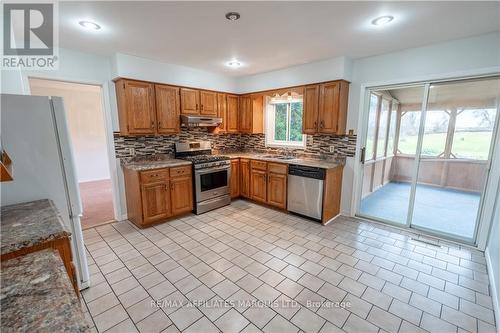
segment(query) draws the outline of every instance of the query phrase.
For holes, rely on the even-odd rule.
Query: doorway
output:
[[[82,229],[87,229],[115,221],[113,201],[113,189],[111,180],[102,101],[102,86],[42,79],[30,78],[29,82],[32,95],[51,96],[63,97],[71,139],[74,150],[76,169],[83,209],[81,220]]]
[[[471,244],[475,243],[484,190],[488,177],[492,150],[498,119],[498,105],[500,97],[500,77],[444,82],[430,82],[414,85],[369,90],[369,104],[363,150],[362,175],[357,215],[396,225],[415,229],[444,238]]]

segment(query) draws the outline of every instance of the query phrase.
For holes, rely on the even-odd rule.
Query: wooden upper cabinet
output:
[[[240,108],[239,112],[240,120],[240,133],[251,133],[255,134],[259,133],[263,133],[263,96],[259,95],[245,95],[240,97],[240,102],[239,104]]]
[[[156,130],[155,99],[154,101],[154,85],[150,83],[131,80],[119,79],[115,84],[118,106],[119,116],[120,132],[125,135],[136,135],[140,134],[145,135],[155,134]]]
[[[226,131],[229,133],[237,133],[239,130],[239,109],[238,96],[234,95],[227,95],[226,97],[227,115],[227,119],[226,124],[227,122]]]
[[[240,159],[240,194],[241,196],[246,198],[250,198],[250,161],[247,159]]]
[[[222,119],[222,123],[218,126],[217,131],[219,133],[226,133],[227,129],[227,103],[226,94],[221,93],[217,93],[217,116]]]
[[[304,87],[303,104],[303,127],[302,132],[305,134],[313,134],[317,133],[318,129],[318,113],[319,95],[320,89],[319,85],[312,85]]]
[[[344,81],[336,81],[325,83],[320,85],[319,107],[318,118],[318,133],[337,134],[341,135],[345,134],[346,128],[347,109],[348,89],[349,82]]]
[[[218,108],[218,103],[217,94],[216,92],[206,91],[200,91],[200,114],[203,115],[217,116]]]
[[[161,134],[180,133],[180,112],[179,89],[180,88],[171,86],[157,84],[155,87],[156,104],[157,126],[157,132]]]
[[[168,217],[171,215],[170,198],[170,189],[169,180],[155,183],[142,185],[141,191],[143,212],[143,224],[149,224]]]
[[[250,96],[240,96],[239,101],[239,128],[240,132],[245,133],[251,133],[251,100]]]
[[[181,114],[190,115],[198,115],[200,112],[200,95],[198,90],[194,89],[184,88],[180,88],[181,108]]]

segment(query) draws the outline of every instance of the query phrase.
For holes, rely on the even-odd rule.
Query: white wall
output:
[[[71,83],[59,81],[40,79],[30,79],[30,89],[32,95],[47,96],[58,96],[63,98],[66,112],[70,135],[74,150],[78,183],[106,179],[110,179],[109,162],[106,141],[104,114],[102,108],[102,103],[101,86]]]
[[[236,86],[236,79],[234,78],[190,67],[179,65],[163,63],[147,59],[118,53],[113,57],[112,72],[113,78],[122,77],[133,78],[141,80],[184,86],[229,92],[235,92]]]
[[[347,127],[357,129],[360,110],[364,93],[362,86],[372,86],[412,82],[433,79],[451,78],[483,73],[500,73],[500,33],[493,33],[475,37],[457,40],[376,56],[358,59],[353,61],[353,70],[350,88]],[[344,172],[342,195],[342,210],[343,214],[349,214],[354,205],[351,201],[354,189],[357,185],[354,181],[354,159],[348,159]]]
[[[492,297],[494,305],[497,324],[500,319],[500,187],[496,197],[495,209],[486,251],[486,255],[489,266],[488,267],[490,277],[490,281],[493,290]],[[500,328],[497,327],[497,328],[500,333]]]
[[[242,93],[253,92],[300,85],[339,79],[343,79],[350,80],[351,76],[351,60],[345,57],[339,57],[330,59],[294,66],[279,70],[248,76],[238,78],[237,85],[237,92]]]

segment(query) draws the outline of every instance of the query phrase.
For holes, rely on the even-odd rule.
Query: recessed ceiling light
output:
[[[85,28],[89,30],[100,30],[101,28],[101,26],[96,23],[89,21],[80,21],[79,24],[80,25]]]
[[[385,15],[387,16],[382,16],[375,19],[371,22],[373,25],[380,26],[387,24],[394,20],[394,18],[393,16]]]
[[[242,66],[241,62],[240,62],[236,60],[232,60],[228,62],[227,61],[226,66],[233,68],[238,68]]]
[[[225,14],[226,19],[227,19],[231,21],[235,21],[239,19],[240,18],[240,14],[236,12],[229,12]]]

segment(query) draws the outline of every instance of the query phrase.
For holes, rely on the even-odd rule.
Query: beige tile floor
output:
[[[92,287],[83,292],[84,307],[93,330],[101,332],[259,332],[440,332],[495,332],[495,322],[484,256],[481,252],[442,242],[436,246],[416,241],[414,235],[378,224],[342,217],[327,226],[244,201],[236,201],[229,206],[198,216],[192,215],[142,230],[135,228],[130,222],[119,222],[87,230],[84,234],[90,266]]]

